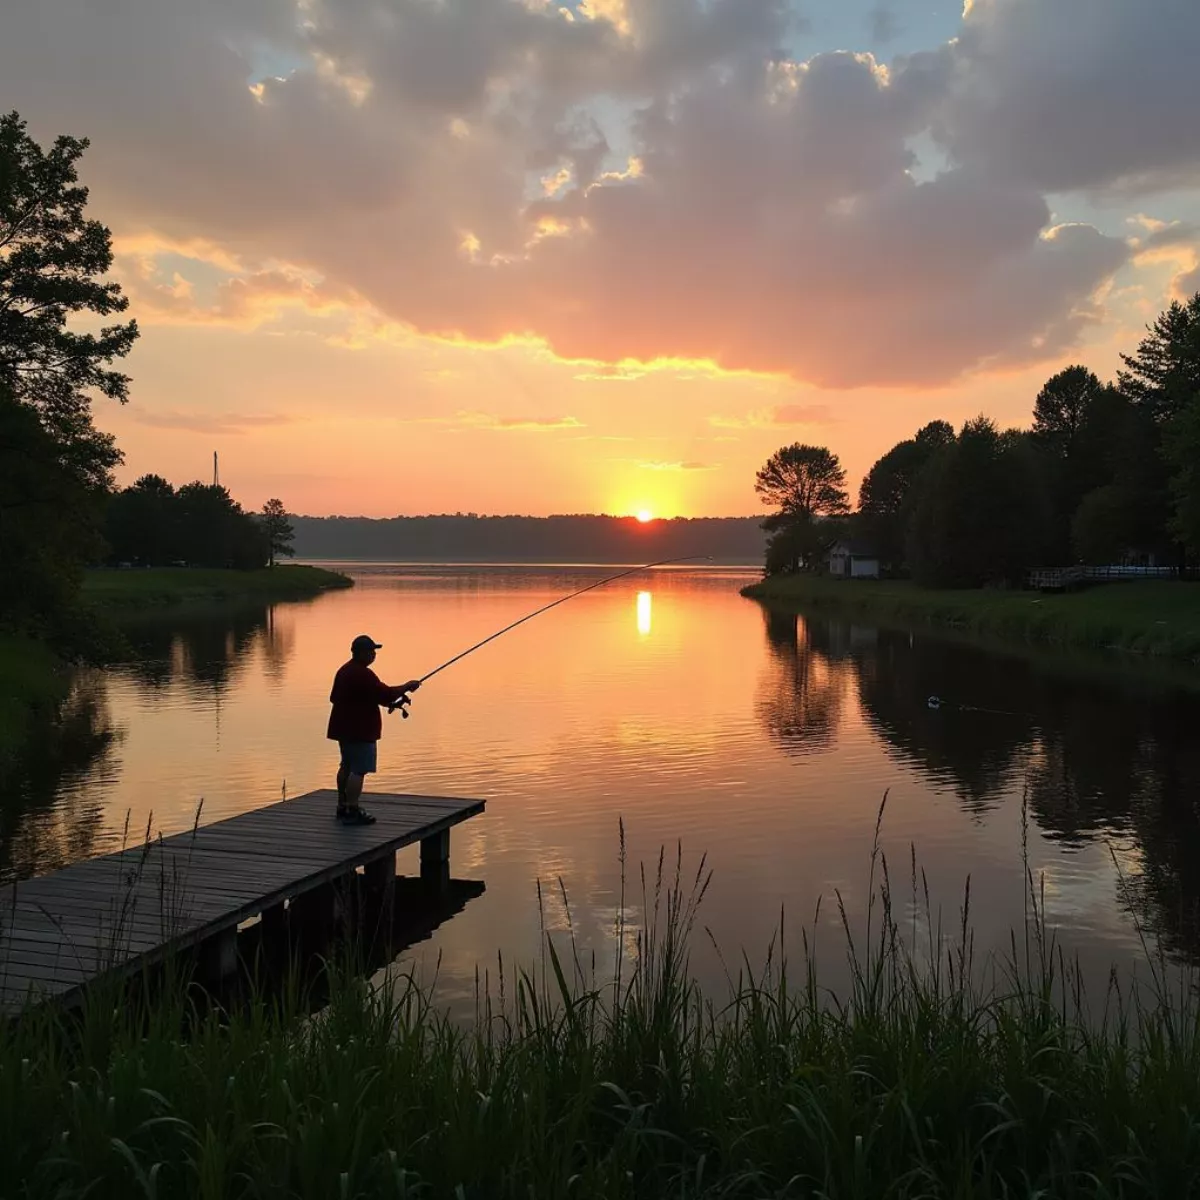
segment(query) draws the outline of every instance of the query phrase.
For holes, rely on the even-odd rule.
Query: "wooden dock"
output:
[[[77,1001],[85,987],[102,976],[125,976],[176,951],[196,949],[216,975],[227,975],[236,968],[238,925],[261,915],[265,928],[277,922],[292,905],[333,904],[333,885],[363,868],[369,885],[384,887],[395,878],[397,850],[420,842],[422,874],[448,875],[450,828],[484,811],[484,801],[401,795],[372,795],[363,799],[378,819],[372,826],[346,826],[334,820],[335,794],[318,791],[127,850],[78,863],[62,870],[0,889],[0,1015],[40,1000]]]

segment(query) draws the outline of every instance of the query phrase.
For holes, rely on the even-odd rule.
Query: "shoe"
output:
[[[360,807],[347,807],[339,818],[344,824],[355,825],[370,825],[376,823],[376,817]]]
[[[342,803],[338,803],[336,810],[336,819],[340,821],[346,817],[348,811],[347,807]]]

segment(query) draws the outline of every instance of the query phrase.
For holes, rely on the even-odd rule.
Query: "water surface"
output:
[[[1062,941],[1099,979],[1111,961],[1127,969],[1147,936],[1182,961],[1196,958],[1200,836],[1195,803],[1200,775],[1200,698],[1186,688],[1050,656],[1039,659],[851,622],[773,614],[737,594],[750,571],[663,569],[592,592],[519,629],[442,674],[414,698],[411,720],[387,719],[374,789],[486,797],[489,812],[453,833],[452,873],[486,882],[486,892],[412,954],[450,998],[470,995],[476,966],[533,959],[541,926],[572,927],[584,955],[611,956],[622,889],[618,827],[625,822],[630,920],[640,919],[637,864],[681,843],[690,870],[704,853],[714,876],[701,916],[727,961],[760,961],[784,914],[784,945],[793,951],[822,898],[819,953],[829,982],[839,982],[836,895],[856,922],[865,910],[871,842],[882,795],[889,796],[881,837],[898,896],[909,896],[912,848],[951,927],[968,878],[978,947],[1005,946],[1010,928],[1022,929],[1027,908],[1022,846]],[[324,739],[329,681],[357,632],[384,642],[376,670],[391,683],[419,675],[518,616],[615,568],[356,566],[357,587],[309,602],[177,618],[169,615],[133,631],[148,655],[144,663],[80,676],[62,732],[0,808],[0,872],[19,878],[118,847],[129,829],[174,832],[190,826],[200,803],[205,822],[331,783],[337,750]],[[696,968],[708,984],[718,984],[723,969],[705,934],[697,945]],[[536,896],[536,881],[565,883],[570,913],[555,888]],[[415,869],[415,850],[401,856],[401,870]]]

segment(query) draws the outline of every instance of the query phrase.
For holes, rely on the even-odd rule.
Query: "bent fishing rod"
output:
[[[631,575],[657,567],[695,561],[711,560],[711,555],[699,555],[660,560],[628,569],[590,584],[557,599],[525,615],[466,649],[419,678],[417,682],[421,685],[438,674],[486,645],[527,622],[576,597]],[[388,707],[389,714],[399,708],[403,717],[408,718],[407,704],[411,701],[407,693]]]

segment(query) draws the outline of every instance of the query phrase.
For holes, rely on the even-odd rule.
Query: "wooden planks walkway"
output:
[[[442,871],[448,862],[450,828],[484,811],[484,801],[401,795],[372,795],[363,799],[377,818],[375,826],[343,826],[334,819],[335,794],[317,791],[136,848],[75,864],[63,870],[0,890],[0,1013],[12,1013],[33,1000],[76,1000],[85,985],[103,975],[129,973],[171,952],[199,945],[228,970],[232,968],[237,926],[251,917],[283,912],[281,907],[363,867],[378,882],[395,876],[395,851],[420,841],[423,870]]]

